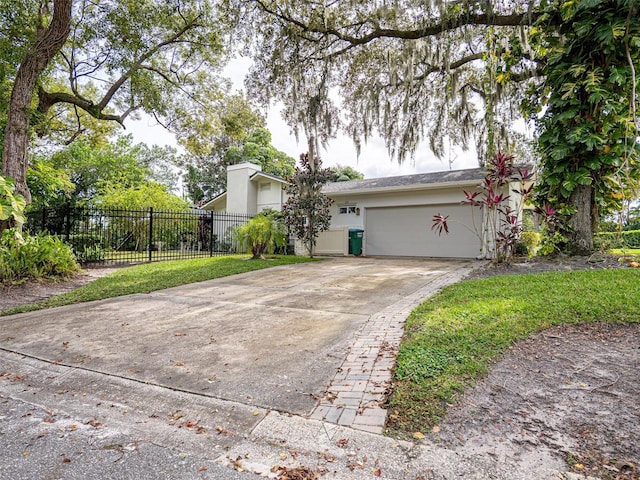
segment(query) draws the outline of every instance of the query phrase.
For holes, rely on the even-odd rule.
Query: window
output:
[[[356,210],[357,210],[355,206],[346,206],[344,207],[339,207],[339,214],[356,214]]]

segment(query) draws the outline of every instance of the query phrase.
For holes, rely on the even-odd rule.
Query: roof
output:
[[[469,169],[426,173],[369,179],[330,183],[325,186],[322,191],[326,194],[332,194],[351,193],[364,191],[393,190],[412,189],[425,187],[452,186],[459,184],[473,184],[481,181],[487,171],[483,168]]]
[[[214,204],[224,199],[226,199],[227,193],[226,191],[208,201],[200,207],[201,209],[206,210],[210,208],[208,207],[213,207]]]
[[[253,180],[259,178],[264,178],[277,181],[281,183],[288,183],[284,178],[265,172],[260,171],[256,172],[250,176],[250,180]]]

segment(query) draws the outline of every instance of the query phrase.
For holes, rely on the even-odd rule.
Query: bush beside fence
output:
[[[614,248],[626,248],[635,249],[640,248],[640,230],[628,230],[630,231],[610,232],[601,232],[597,234],[596,239],[601,249],[606,250]]]
[[[45,209],[27,213],[25,228],[33,234],[47,232],[58,236],[71,245],[79,261],[84,264],[95,263],[109,263],[124,264],[223,255],[233,252],[232,233],[237,226],[245,224],[251,217],[247,215],[199,210],[177,211],[147,209],[139,210],[83,208],[66,206],[58,209]]]

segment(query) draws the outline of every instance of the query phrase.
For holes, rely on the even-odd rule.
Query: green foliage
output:
[[[109,136],[135,112],[143,111],[184,138],[197,130],[202,138],[210,138],[205,132],[217,129],[220,123],[217,104],[229,89],[228,83],[218,76],[223,62],[223,41],[228,23],[217,18],[218,9],[212,3],[195,0],[180,1],[179,9],[172,0],[147,1],[107,0],[96,2],[65,2],[73,7],[65,10],[59,2],[40,2],[30,0],[3,0],[0,17],[0,130],[3,135],[8,111],[21,118],[27,112],[28,127],[11,130],[11,152],[3,151],[3,171],[24,170],[15,180],[22,191],[27,164],[21,163],[29,143],[35,143],[35,133],[53,148],[79,140],[96,145],[97,140]],[[23,82],[14,89],[27,94],[12,97],[15,104],[9,111],[8,102],[16,81]],[[21,64],[39,67],[25,70],[38,78],[16,75]],[[49,40],[54,39],[56,48],[42,39],[46,29],[55,28]],[[0,138],[4,146],[8,139]]]
[[[624,230],[626,231],[614,232],[601,232],[597,234],[597,238],[600,248],[604,250],[626,248],[635,249],[640,248],[640,230]]]
[[[246,261],[246,256],[226,256],[218,257],[162,262],[141,265],[120,269],[109,275],[98,279],[73,291],[48,299],[38,303],[16,308],[1,313],[3,315],[54,307],[139,293],[145,293],[187,284],[209,280],[270,267],[306,262],[311,260],[302,257],[288,256],[279,256],[266,260]]]
[[[462,282],[448,287],[413,311],[407,320],[406,333],[401,343],[389,410],[397,413],[388,425],[393,434],[409,437],[416,431],[428,431],[445,413],[448,404],[454,403],[457,396],[485,374],[491,364],[515,342],[554,325],[579,324],[594,322],[625,323],[636,323],[640,321],[640,303],[628,301],[636,296],[640,273],[639,269],[613,269],[525,275],[511,275]]]
[[[241,146],[230,146],[225,155],[225,164],[230,165],[246,162],[254,163],[260,165],[263,172],[272,174],[283,178],[287,178],[293,175],[295,167],[295,160],[283,152],[277,150],[271,144],[271,134],[266,128],[257,128],[243,139]]]
[[[150,207],[155,209],[172,210],[189,210],[189,204],[174,194],[170,193],[166,186],[151,181],[133,186],[129,186],[125,183],[117,181],[103,183],[100,188],[101,192],[95,199],[95,204],[105,208],[138,209],[144,209]]]
[[[124,184],[115,182],[106,184],[101,187],[102,193],[95,198],[95,204],[102,209],[107,209],[107,216],[110,209],[116,209],[108,224],[110,232],[129,231],[131,244],[127,246],[139,251],[149,249],[148,240],[149,220],[148,215],[133,215],[129,217],[117,213],[122,210],[145,211],[149,209],[168,211],[188,211],[190,207],[188,203],[168,191],[165,186],[152,182],[148,182],[130,187]],[[192,232],[197,231],[197,218],[178,218],[174,222],[180,226],[162,221],[154,230],[160,238],[171,243],[177,243],[176,236],[183,232]],[[92,251],[93,254],[100,254],[100,251]]]
[[[61,204],[67,200],[75,190],[76,186],[71,179],[71,173],[63,168],[54,166],[51,162],[41,157],[36,157],[28,168],[27,173],[27,180],[32,196],[32,202],[29,207],[32,210],[37,210],[42,208]]]
[[[244,250],[248,249],[252,255],[252,259],[264,259],[264,255],[268,253],[273,254],[276,248],[281,248],[285,246],[287,242],[287,236],[286,227],[281,220],[273,218],[268,214],[258,214],[245,224],[237,227],[234,231],[233,236],[233,240],[237,250]]]
[[[537,252],[538,255],[547,256],[561,253],[564,249],[569,239],[559,231],[554,231],[544,230],[541,236],[540,246]]]
[[[25,206],[25,201],[23,197],[15,192],[15,185],[12,179],[0,176],[0,222],[9,222],[9,224],[15,224],[22,225],[26,219],[23,214]]]
[[[610,0],[595,2],[588,0],[565,1],[555,0],[548,3],[534,29],[532,39],[540,56],[546,59],[544,66],[545,80],[535,93],[537,100],[533,114],[545,110],[538,123],[542,173],[539,177],[538,197],[541,201],[568,212],[569,222],[563,233],[569,238],[569,246],[588,251],[600,217],[620,209],[622,200],[630,197],[630,190],[637,188],[640,177],[640,144],[637,140],[638,101],[636,93],[640,88],[640,78],[634,75],[631,63],[640,66],[640,17],[637,2],[630,0]]]
[[[7,284],[25,281],[31,279],[41,279],[47,277],[65,277],[76,273],[79,269],[76,259],[70,247],[57,237],[48,235],[32,236],[28,234],[22,234],[18,229],[5,229],[0,240],[0,283]]]
[[[364,174],[356,170],[349,166],[342,166],[338,164],[334,167],[331,167],[331,169],[334,173],[333,182],[338,182],[356,180],[364,180]]]
[[[528,255],[531,257],[535,256],[536,252],[541,241],[541,236],[538,232],[530,231],[523,231],[520,237],[519,242],[525,246]]]
[[[300,156],[301,167],[296,167],[294,174],[286,188],[289,198],[283,208],[283,213],[286,222],[298,239],[302,241],[307,249],[309,256],[313,258],[313,248],[319,233],[329,229],[331,217],[329,208],[332,201],[321,192],[322,187],[332,179],[333,171],[328,168],[322,168],[322,161],[318,156],[311,160],[308,153]]]

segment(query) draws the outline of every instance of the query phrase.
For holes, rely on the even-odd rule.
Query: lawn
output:
[[[640,281],[640,269],[619,269],[499,276],[485,279],[465,281],[446,288],[440,293],[414,310],[407,321],[405,335],[401,343],[389,405],[388,434],[406,439],[416,432],[425,432],[438,422],[459,393],[485,374],[492,363],[513,343],[538,331],[560,324],[599,322],[622,323],[640,322],[640,302],[637,301]]]
[[[146,293],[158,290],[227,276],[270,267],[311,261],[315,260],[304,257],[290,256],[271,256],[265,260],[251,260],[245,255],[230,256],[171,261],[145,264],[121,269],[70,292],[50,298],[38,303],[18,307],[4,311],[1,315],[6,315],[65,305],[138,293]]]

